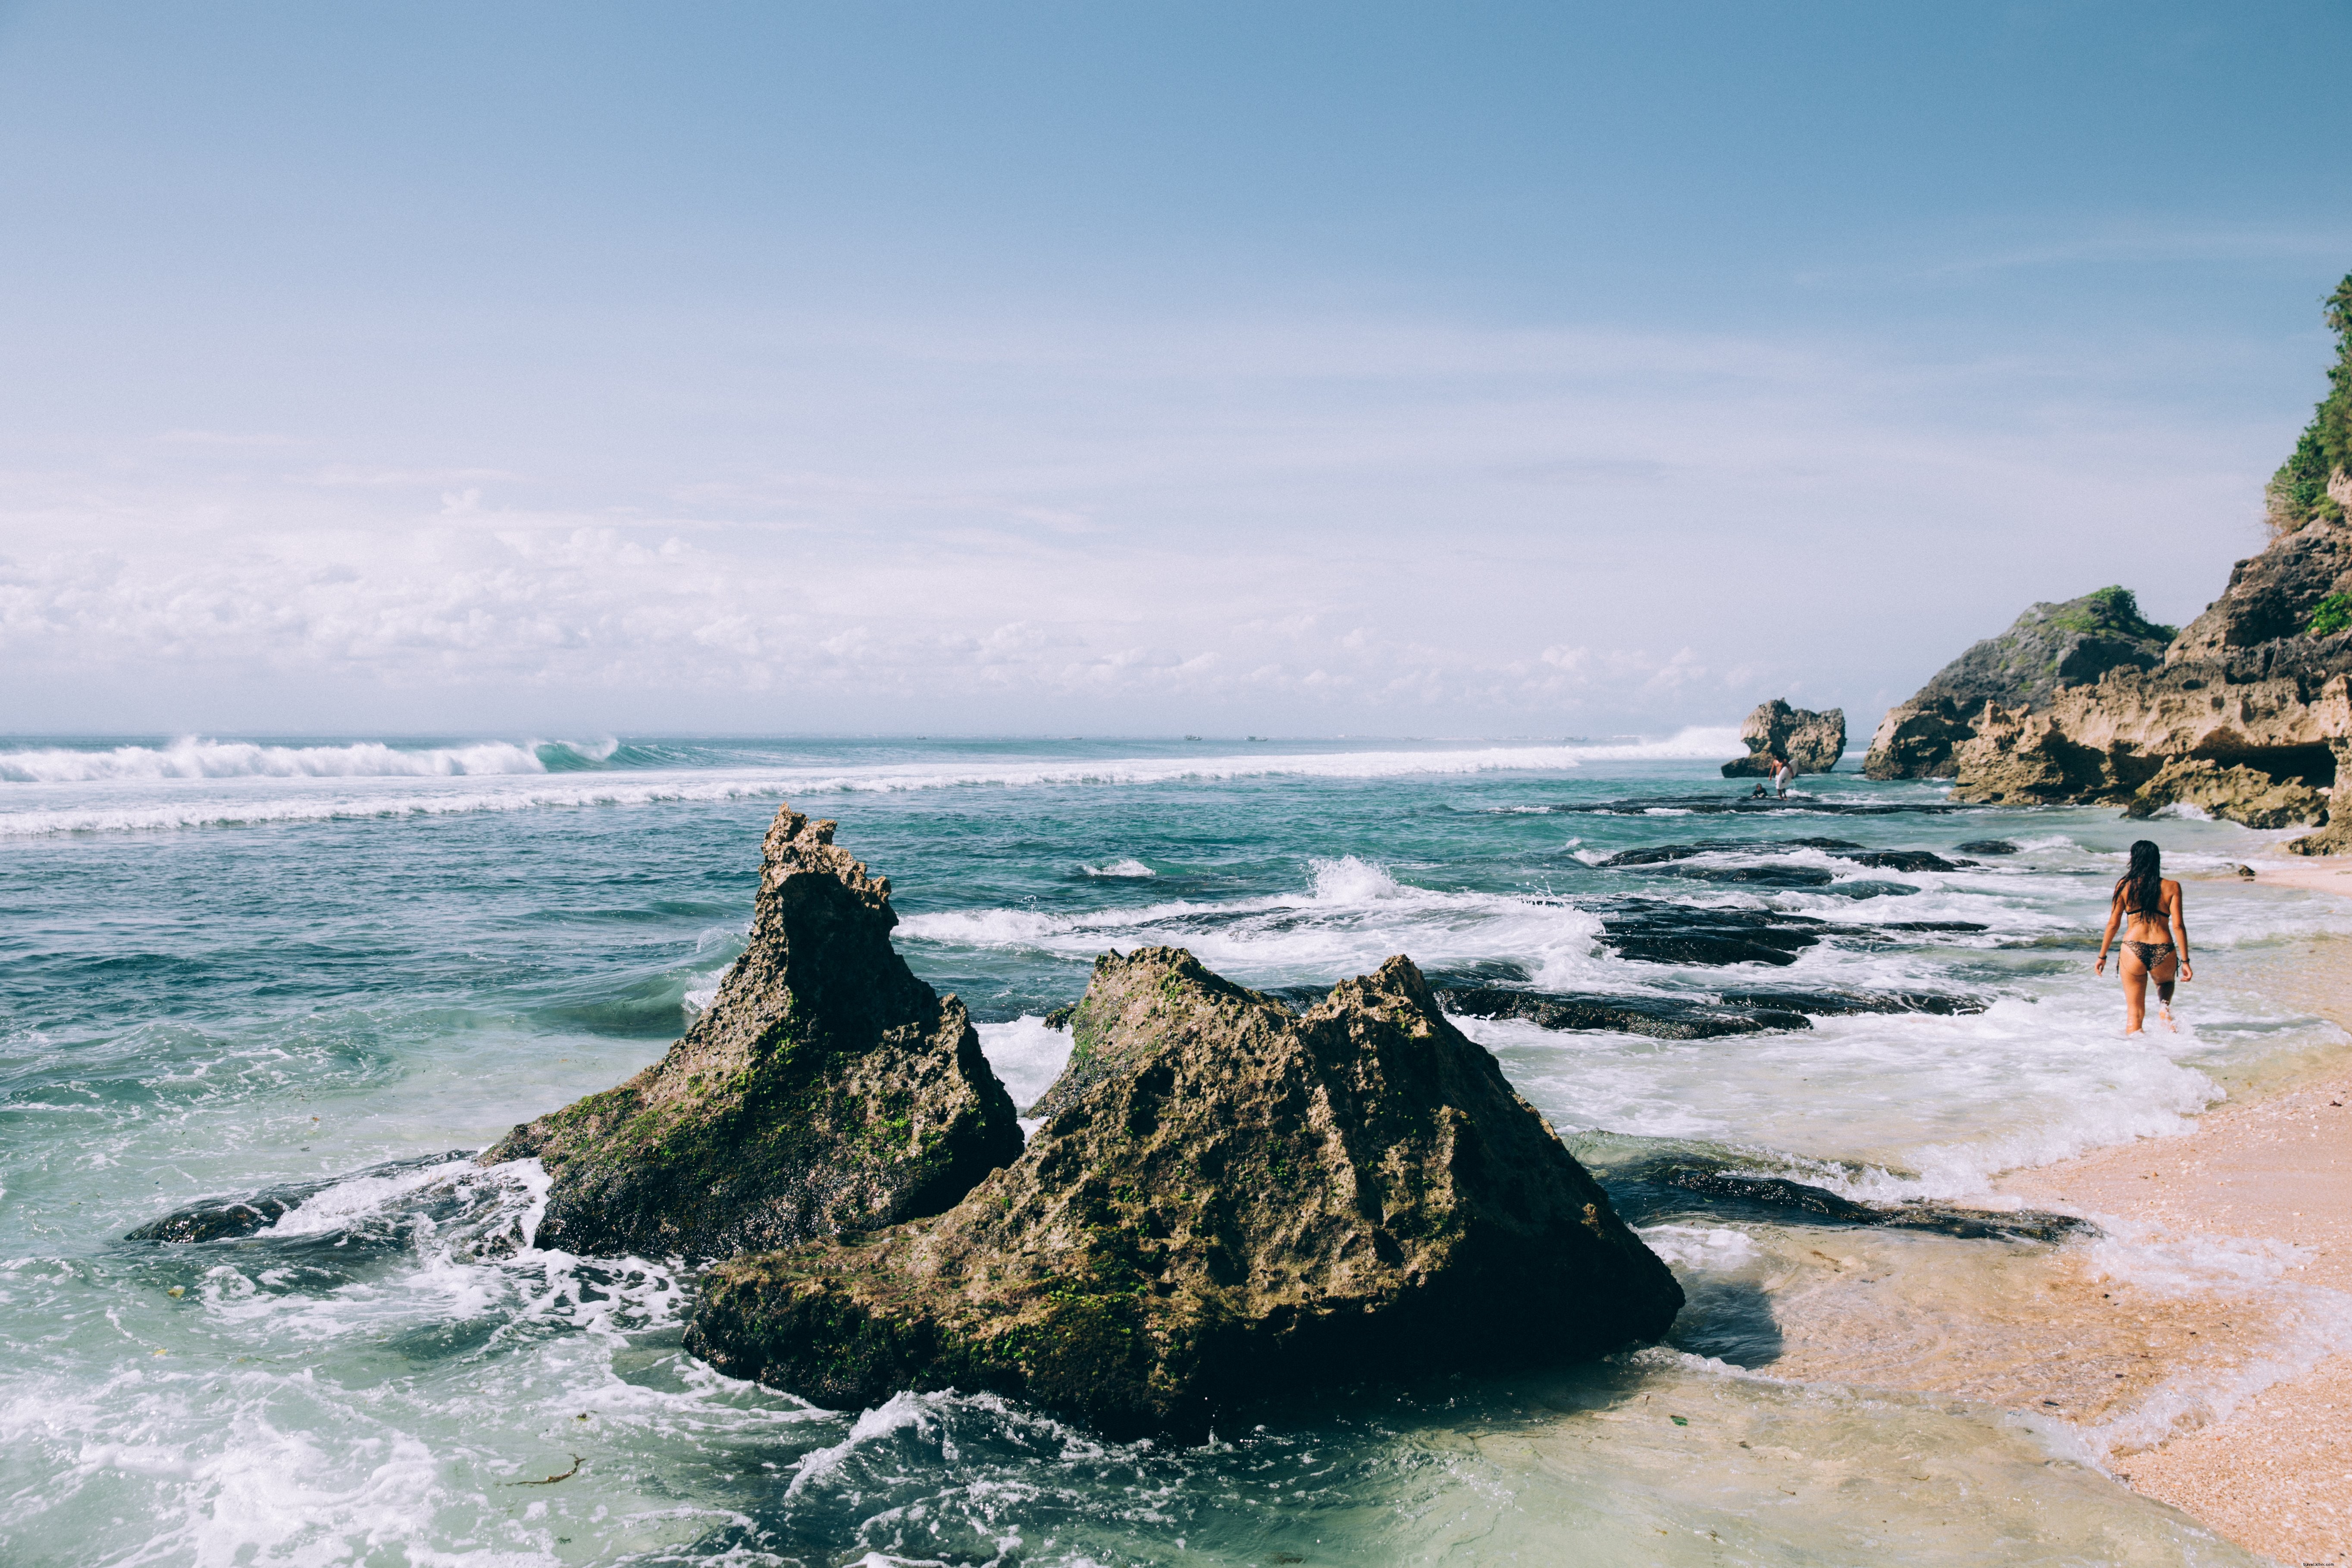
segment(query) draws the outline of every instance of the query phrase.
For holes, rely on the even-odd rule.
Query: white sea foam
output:
[[[1559,746],[1410,751],[1348,751],[1190,758],[1146,757],[1065,762],[1013,757],[948,763],[938,760],[844,767],[748,767],[625,770],[586,776],[550,774],[531,747],[503,742],[411,752],[373,742],[334,748],[269,748],[234,742],[190,742],[182,766],[180,748],[121,748],[118,753],[57,750],[0,753],[0,776],[32,787],[0,802],[0,836],[163,829],[751,798],[961,788],[1129,786],[1282,776],[1375,778],[1575,769],[1586,759],[1618,758],[1640,748]],[[56,794],[56,785],[164,785],[149,793]],[[1642,755],[1678,756],[1679,738]],[[462,789],[436,782],[459,775],[469,781]],[[341,789],[301,788],[332,779]]]
[[[315,1235],[344,1228],[360,1217],[381,1211],[387,1204],[448,1180],[461,1170],[473,1169],[467,1161],[430,1165],[381,1176],[352,1177],[341,1181],[304,1200],[258,1234],[272,1237]]]
[[[286,746],[186,737],[163,747],[127,745],[102,751],[66,748],[0,751],[0,781],[39,784],[166,779],[426,777],[544,773],[549,770],[538,752],[542,742],[483,742],[447,747],[401,748],[373,741],[339,745]],[[557,742],[583,759],[600,761],[611,755],[618,742],[609,740],[593,744]]]
[[[1596,952],[1599,917],[1564,903],[1520,895],[1433,890],[1401,883],[1387,868],[1349,856],[1310,861],[1308,891],[1219,902],[1172,900],[1132,908],[1052,913],[1024,908],[929,913],[903,918],[898,931],[908,939],[952,946],[1019,950],[1090,958],[1108,949],[1157,944],[1183,946],[1219,972],[1248,983],[1326,982],[1370,972],[1392,954],[1407,952],[1426,968],[1500,956],[1518,960],[1545,984],[1622,991],[1641,980]]]
[[[2225,1420],[2236,1408],[2280,1383],[2303,1375],[2322,1360],[2352,1348],[2352,1295],[2287,1279],[2287,1269],[2311,1259],[2310,1250],[2275,1240],[2164,1233],[2117,1216],[2100,1214],[2101,1237],[2090,1246],[2091,1265],[2099,1275],[2125,1279],[2160,1297],[2243,1300],[2271,1329],[2263,1338],[2248,1340],[2243,1356],[2188,1364],[2135,1405],[2086,1431],[2086,1438],[2102,1457],[2145,1449],[2180,1434]]]
[[[1041,1016],[1026,1015],[1011,1022],[981,1024],[976,1026],[984,1055],[1017,1106],[1024,1109],[1044,1094],[1065,1067],[1072,1047],[1072,1038],[1068,1031],[1047,1028]]]
[[[1761,1256],[1752,1237],[1736,1229],[1664,1223],[1637,1230],[1647,1246],[1670,1266],[1688,1270],[1727,1270],[1743,1267]]]
[[[1121,879],[1155,878],[1157,873],[1140,860],[1131,858],[1124,858],[1098,866],[1082,866],[1081,870],[1087,876],[1101,879]]]

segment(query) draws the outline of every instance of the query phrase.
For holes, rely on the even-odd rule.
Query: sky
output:
[[[1732,721],[1764,699],[1844,708],[1858,747],[1883,710],[2029,605],[2122,583],[2161,621],[2193,617],[2262,542],[2260,491],[2326,387],[2319,300],[2352,266],[2352,162],[2341,154],[2346,5],[869,4],[866,5],[0,4],[0,732],[1621,735]]]

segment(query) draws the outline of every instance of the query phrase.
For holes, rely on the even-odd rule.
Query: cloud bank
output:
[[[698,387],[699,423],[665,415],[686,373],[656,359],[630,365],[635,391],[562,432],[487,386],[471,437],[236,428],[134,432],[86,452],[15,451],[0,574],[0,653],[30,672],[5,717],[13,729],[90,728],[92,693],[121,726],[414,725],[457,730],[558,721],[625,727],[898,730],[1256,728],[1394,732],[1663,731],[1737,713],[1759,699],[1883,700],[2034,598],[2079,591],[2114,574],[2084,519],[2210,535],[2243,478],[2231,435],[2166,425],[2103,395],[2147,368],[2053,359],[1944,364],[1728,338],[1335,323],[1144,329],[1031,321],[993,332],[767,324],[729,384]],[[1955,595],[2004,550],[2036,566]],[[593,451],[586,465],[515,457]],[[2160,610],[2170,583],[2137,582]]]

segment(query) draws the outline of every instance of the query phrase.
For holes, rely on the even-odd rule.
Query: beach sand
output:
[[[2028,1204],[2095,1215],[2116,1229],[2179,1244],[2203,1237],[2287,1244],[2294,1249],[2281,1279],[2352,1294],[2352,1061],[2341,1061],[2302,1086],[2208,1111],[2186,1137],[2146,1140],[2055,1166],[2011,1173],[2001,1188]],[[2352,1353],[2337,1353],[2242,1399],[2221,1418],[2137,1453],[2117,1450],[2108,1463],[2136,1490],[2183,1509],[2230,1539],[2290,1564],[2352,1564]],[[2148,1302],[2150,1363],[2177,1377],[2197,1362],[2186,1341],[2212,1338],[2227,1364],[2257,1363],[2275,1344],[2278,1326],[2266,1313],[2231,1313],[2227,1299],[2208,1299],[2185,1310],[2183,1302]],[[2257,879],[2352,896],[2352,865],[2274,855],[2254,862]],[[2312,975],[2324,1014],[2351,1027],[2342,998],[2350,976]]]
[[[2101,1234],[2056,1247],[2021,1247],[1990,1259],[1981,1246],[1889,1230],[1789,1242],[1770,1290],[1781,1304],[1785,1342],[1769,1371],[1800,1380],[1920,1390],[2003,1406],[2075,1430],[2123,1485],[2189,1513],[2226,1538],[2288,1564],[2352,1564],[2352,1353],[2326,1353],[2352,1336],[2352,1046],[2222,1083],[2229,1097],[2177,1135],[2149,1138],[2062,1163],[2012,1172],[1996,1185],[2026,1207],[2090,1217]],[[2352,1026],[2352,963],[2338,938],[2280,958],[2262,981],[2284,1006]],[[2263,859],[2257,879],[2352,895],[2352,867]]]
[[[2052,1167],[2013,1173],[2001,1186],[2026,1203],[2090,1214],[2121,1233],[2179,1244],[2200,1237],[2288,1243],[2296,1249],[2279,1278],[2287,1282],[2352,1293],[2352,1070],[2341,1070],[2318,1084],[2209,1111],[2188,1136],[2142,1142]],[[2338,1353],[2241,1400],[2221,1419],[2141,1452],[2113,1453],[2108,1468],[2133,1489],[2187,1510],[2231,1540],[2289,1563],[2352,1563],[2352,1354]],[[2110,1284],[2122,1316],[2148,1321],[2147,1366],[2156,1379],[2257,1363],[2275,1350],[2280,1326],[2271,1312],[2246,1310],[2246,1299],[2158,1300]]]

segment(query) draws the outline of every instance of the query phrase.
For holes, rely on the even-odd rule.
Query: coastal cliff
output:
[[[1154,948],[1102,957],[1074,1017],[1072,1061],[1038,1108],[1047,1118],[1024,1153],[943,1215],[854,1243],[818,1244],[728,1260],[707,1275],[687,1346],[722,1370],[839,1407],[870,1404],[898,1388],[989,1390],[1015,1395],[1117,1434],[1201,1430],[1221,1409],[1287,1390],[1393,1373],[1503,1366],[1598,1353],[1664,1333],[1683,1301],[1679,1286],[1486,1052],[1449,1024],[1419,971],[1402,957],[1339,986],[1303,1016],[1213,974],[1183,950]]]
[[[2305,853],[2332,853],[2346,846],[2341,824],[2331,823],[2333,789],[2352,754],[2352,629],[2329,630],[2328,605],[2352,592],[2352,528],[2315,520],[2237,566],[2226,593],[2168,644],[2160,662],[2142,663],[2146,647],[2106,637],[2095,657],[2115,659],[2086,682],[2067,681],[2064,647],[2013,634],[1979,646],[1881,722],[1864,771],[1870,778],[1952,777],[1956,800],[2006,805],[2108,802],[2141,816],[2179,803],[2252,826],[2327,826],[2293,846]],[[1960,697],[1977,695],[1953,674],[1997,677],[2027,662],[1995,655],[2036,651],[2047,680],[1987,695],[1972,709]],[[2019,623],[2037,633],[2070,607],[2038,605]],[[2107,589],[2110,602],[2129,605],[2129,595]]]
[[[2339,340],[2328,395],[2265,493],[2273,537],[2264,551],[2236,563],[2224,593],[2179,634],[2142,620],[2130,593],[2112,587],[2074,601],[2032,606],[2006,634],[1977,644],[1880,722],[1864,765],[1871,779],[1952,777],[1955,799],[1990,804],[2116,803],[2142,816],[2178,804],[2255,827],[2321,826],[2288,847],[2305,855],[2352,852],[2352,815],[2334,805],[2352,747],[2352,276],[2326,300],[2326,319]]]
[[[919,981],[892,948],[889,884],[832,842],[835,824],[811,820],[784,805],[766,834],[751,940],[708,1008],[661,1060],[622,1085],[518,1127],[480,1158],[484,1164],[537,1156],[552,1178],[539,1241],[578,1253],[713,1258],[847,1231],[866,1231],[949,1209],[986,1173],[1017,1157],[1023,1144],[1013,1101],[987,1063],[963,1005]]]
[[[1889,711],[1879,724],[1864,760],[1864,776],[1877,780],[1953,776],[1956,748],[1976,736],[1978,721],[1990,702],[2008,710],[2044,707],[2062,690],[2095,682],[2112,671],[2159,668],[2176,629],[2146,621],[2130,590],[2112,585],[2066,602],[2033,604],[2001,635],[1977,642],[1932,678],[1915,696]]]

